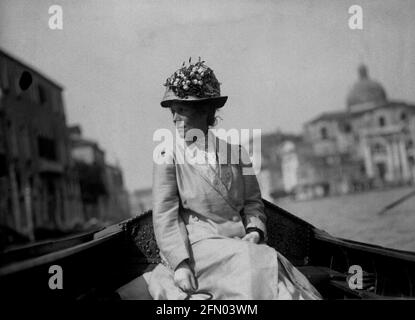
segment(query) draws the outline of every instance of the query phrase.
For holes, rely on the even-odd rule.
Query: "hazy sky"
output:
[[[0,47],[63,85],[68,124],[80,124],[86,137],[97,140],[106,151],[108,161],[118,160],[123,169],[127,188],[131,190],[151,186],[152,152],[157,143],[152,141],[153,132],[158,128],[171,128],[171,115],[158,104],[164,92],[163,82],[191,55],[195,60],[200,56],[213,68],[222,85],[222,92],[230,98],[220,114],[223,119],[218,127],[229,128],[261,128],[264,133],[280,129],[291,132],[299,132],[304,122],[310,120],[322,112],[345,109],[345,96],[357,77],[357,67],[362,61],[368,65],[370,76],[383,84],[390,98],[415,102],[415,36],[415,1],[330,1],[257,1],[219,1],[95,0],[50,1],[46,0],[0,0]],[[348,26],[348,9],[353,3],[363,7],[363,30],[350,30]],[[48,8],[55,3],[63,7],[63,30],[50,30]]]

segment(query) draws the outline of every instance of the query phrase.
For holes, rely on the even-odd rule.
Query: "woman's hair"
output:
[[[220,117],[216,115],[216,113],[219,108],[212,107],[209,103],[201,103],[195,108],[199,114],[207,114],[207,123],[208,127],[214,127],[217,123],[220,118]]]

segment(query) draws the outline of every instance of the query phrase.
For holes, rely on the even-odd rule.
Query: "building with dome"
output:
[[[365,65],[361,65],[358,70],[359,74],[359,80],[355,83],[347,96],[347,111],[352,112],[359,112],[369,110],[378,105],[384,105],[387,101],[386,93],[381,84],[369,78],[368,73],[367,67]]]
[[[260,185],[268,185],[268,197],[272,199],[272,194],[280,194],[285,193],[292,194],[299,199],[306,199],[325,195],[342,194],[375,187],[400,185],[414,183],[415,179],[415,105],[399,101],[388,100],[385,90],[381,84],[371,79],[366,66],[362,65],[358,70],[359,78],[347,95],[345,110],[333,112],[325,112],[304,124],[301,139],[284,141],[279,147],[282,184],[283,190],[278,186],[272,187],[272,181],[261,181]],[[263,145],[263,150],[268,147]]]

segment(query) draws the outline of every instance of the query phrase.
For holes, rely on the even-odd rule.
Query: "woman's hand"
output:
[[[197,287],[196,282],[195,276],[194,276],[193,272],[187,262],[184,259],[178,266],[174,272],[174,281],[176,285],[177,286],[183,291],[187,293],[190,293],[195,291]]]
[[[260,240],[260,235],[257,231],[253,231],[248,233],[241,239],[247,241],[257,244],[258,244]]]

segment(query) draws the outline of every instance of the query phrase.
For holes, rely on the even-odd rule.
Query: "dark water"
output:
[[[317,227],[326,231],[334,236],[340,237],[402,250],[415,251],[415,196],[414,196],[382,215],[377,214],[381,209],[406,194],[411,192],[413,188],[406,187],[380,191],[375,191],[337,197],[333,197],[315,200],[292,202],[294,201],[279,201],[275,203],[280,206]]]

